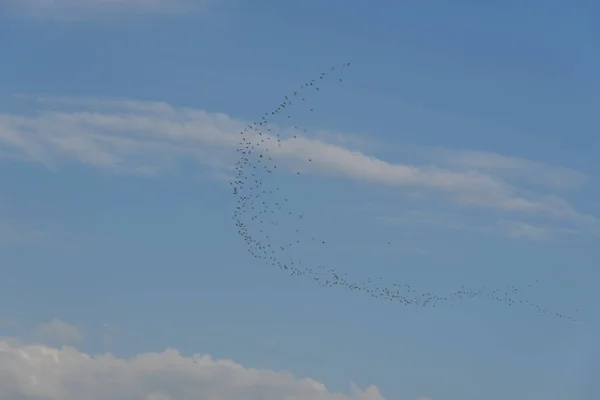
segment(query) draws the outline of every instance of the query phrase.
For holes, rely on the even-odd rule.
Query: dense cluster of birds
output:
[[[231,183],[237,200],[232,218],[252,257],[296,276],[304,276],[325,287],[339,286],[356,292],[363,292],[372,297],[408,306],[433,307],[465,299],[486,298],[512,306],[519,305],[531,307],[538,312],[577,322],[574,317],[547,309],[520,296],[522,290],[513,285],[503,289],[492,289],[486,286],[475,290],[462,287],[452,292],[444,294],[417,291],[409,284],[386,284],[382,276],[377,279],[368,278],[362,282],[352,282],[347,274],[323,265],[307,265],[306,261],[310,246],[327,246],[327,241],[305,232],[301,235],[306,219],[302,213],[292,211],[291,198],[286,196],[278,185],[275,175],[280,171],[287,169],[287,177],[303,174],[279,162],[286,147],[303,138],[306,130],[298,126],[292,111],[301,109],[312,114],[315,110],[309,99],[333,84],[344,83],[344,75],[351,67],[351,62],[344,62],[305,82],[285,96],[275,108],[263,114],[259,120],[249,124],[239,132],[239,159],[236,165],[236,177]],[[294,227],[290,232],[282,233],[275,229],[281,225]],[[277,120],[286,122],[289,127],[285,129],[272,122]],[[307,158],[306,163],[313,162],[312,158]]]

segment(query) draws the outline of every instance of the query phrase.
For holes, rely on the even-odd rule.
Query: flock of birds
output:
[[[302,108],[312,114],[315,110],[308,100],[333,82],[340,84],[344,82],[343,75],[351,66],[351,62],[345,62],[305,82],[287,95],[282,100],[273,110],[264,113],[259,120],[247,125],[239,134],[239,159],[236,165],[236,177],[231,183],[237,200],[232,218],[252,257],[296,276],[308,277],[320,285],[327,287],[339,286],[353,291],[365,293],[371,297],[401,304],[405,306],[434,307],[441,304],[450,304],[457,301],[478,298],[486,298],[512,306],[520,305],[530,307],[538,312],[577,322],[576,318],[562,313],[550,310],[521,297],[521,290],[515,286],[502,289],[492,289],[485,287],[475,290],[462,287],[458,290],[444,294],[417,291],[408,284],[386,284],[382,276],[377,279],[368,278],[362,282],[352,282],[347,274],[323,265],[307,265],[306,260],[309,253],[307,246],[327,246],[327,242],[311,234],[299,235],[306,219],[302,213],[292,211],[290,204],[292,199],[286,196],[277,184],[276,174],[287,169],[287,175],[301,175],[301,171],[290,171],[285,164],[279,164],[282,147],[293,145],[293,141],[301,139],[306,131],[295,124],[292,111]],[[297,233],[296,237],[292,239],[289,234],[276,233],[279,225],[293,226],[292,233]],[[272,122],[278,118],[286,122],[290,128],[283,129]],[[314,159],[308,158],[304,161],[310,164]]]

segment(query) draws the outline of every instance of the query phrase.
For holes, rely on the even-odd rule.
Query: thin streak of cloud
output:
[[[85,19],[99,18],[108,16],[125,15],[139,13],[181,13],[199,10],[204,11],[212,4],[214,0],[5,0],[4,8],[13,15],[37,19],[64,20]]]
[[[37,229],[31,229],[0,221],[0,245],[19,246],[28,246],[32,245],[37,246],[45,245],[50,243],[51,239],[48,234]]]
[[[455,150],[435,148],[430,150],[430,154],[437,163],[485,171],[492,171],[512,179],[526,180],[532,183],[549,186],[556,188],[572,188],[580,186],[587,182],[588,179],[586,175],[579,171],[569,168],[553,166],[542,162],[533,161],[515,157],[510,157],[490,152],[478,151]]]
[[[397,216],[376,217],[379,221],[387,225],[393,226],[404,225],[423,226],[436,229],[453,230],[475,233],[502,236],[517,239],[522,239],[536,241],[546,241],[555,239],[561,236],[578,234],[579,232],[575,229],[543,225],[534,225],[525,221],[502,220],[486,225],[476,225],[468,223],[455,214],[439,212],[410,211]]]
[[[233,169],[241,130],[247,123],[222,114],[187,108],[176,108],[161,102],[140,102],[131,100],[52,98],[39,98],[41,110],[35,115],[0,114],[0,151],[34,161],[52,165],[75,160],[82,163],[119,172],[134,172],[138,170],[171,165],[182,156],[192,157],[226,171]],[[287,165],[303,169],[307,172],[358,180],[411,190],[419,189],[436,192],[448,201],[511,212],[541,215],[582,224],[596,224],[595,217],[578,212],[567,201],[554,195],[531,193],[511,184],[489,172],[453,170],[449,168],[391,163],[342,146],[300,135],[295,139],[283,139],[279,148],[275,136],[263,135],[271,155]],[[286,129],[274,127],[286,136]]]
[[[520,221],[500,221],[497,226],[502,235],[514,238],[542,241],[551,240],[562,235],[570,235],[577,234],[576,230],[565,228],[559,228],[544,226],[537,226]]]

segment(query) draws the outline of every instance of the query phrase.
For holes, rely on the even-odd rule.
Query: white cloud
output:
[[[497,223],[493,232],[505,236],[513,238],[540,241],[552,240],[565,235],[573,235],[581,233],[575,229],[559,227],[534,225],[523,221],[512,221],[502,220]]]
[[[11,209],[6,207],[3,203],[4,199],[0,196],[0,246],[37,247],[68,247],[78,246],[78,239],[68,233],[63,231],[59,228],[48,229],[44,226],[31,225],[15,219],[12,215]],[[0,162],[3,157],[0,151]]]
[[[484,171],[492,171],[512,179],[516,179],[525,180],[537,184],[551,186],[557,188],[571,188],[579,186],[585,183],[587,179],[586,175],[579,171],[569,168],[553,166],[546,163],[533,161],[515,157],[510,157],[490,152],[477,151],[455,150],[435,148],[429,150],[430,155],[439,163],[446,165],[450,165],[457,166]]]
[[[409,211],[396,216],[377,217],[378,220],[388,225],[420,225],[432,228],[437,228],[503,236],[518,239],[523,239],[539,241],[551,240],[563,235],[571,235],[580,233],[574,229],[560,227],[535,225],[523,221],[501,220],[495,222],[487,225],[476,225],[468,223],[457,215],[452,213],[416,211]]]
[[[54,348],[36,344],[25,345],[12,340],[0,340],[0,398],[7,400],[78,400],[84,398],[90,400],[122,399],[135,400],[218,400],[222,399],[245,400],[385,400],[375,385],[362,391],[352,384],[352,394],[335,393],[328,390],[324,384],[309,378],[299,379],[289,373],[247,368],[230,360],[217,360],[207,355],[188,357],[182,356],[177,350],[168,349],[160,353],[144,353],[129,359],[117,358],[109,354],[94,356],[83,353],[72,347]]]
[[[48,243],[49,239],[48,235],[41,231],[36,229],[30,229],[12,224],[8,224],[4,221],[0,221],[0,244],[5,245],[43,245]]]
[[[186,108],[175,108],[162,102],[140,102],[127,100],[50,98],[36,98],[43,108],[35,115],[0,114],[0,155],[14,159],[24,159],[52,166],[62,162],[78,162],[119,172],[149,173],[173,166],[180,157],[188,156],[230,172],[236,159],[240,131],[248,122],[233,119],[227,115]],[[511,212],[537,214],[581,224],[593,225],[597,222],[595,217],[577,211],[565,200],[552,193],[535,193],[514,185],[491,172],[443,168],[435,166],[391,163],[342,146],[339,140],[334,144],[306,136],[291,140],[284,140],[281,147],[275,146],[275,139],[271,137],[269,150],[273,156],[308,172],[371,182],[412,191],[418,189],[423,196],[426,191],[436,193],[436,197],[453,202]]]
[[[56,340],[62,343],[70,343],[83,341],[83,336],[77,327],[66,323],[58,319],[55,318],[49,322],[40,324],[37,330],[37,334],[42,337],[47,339]]]
[[[44,19],[57,19],[62,20],[66,19],[97,18],[102,16],[120,14],[128,14],[141,12],[146,13],[179,13],[193,10],[206,9],[213,0],[4,0],[5,6],[10,12],[35,18]]]

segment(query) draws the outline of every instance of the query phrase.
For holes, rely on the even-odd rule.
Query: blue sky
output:
[[[111,365],[131,380],[98,391],[97,398],[144,395],[144,399],[230,398],[251,399],[312,398],[333,399],[594,399],[600,392],[594,377],[600,375],[598,271],[600,219],[598,108],[600,104],[600,8],[593,1],[381,1],[376,5],[342,0],[293,2],[217,0],[197,1],[6,1],[0,2],[0,180],[0,369],[23,377],[21,384],[6,384],[6,397],[80,398],[60,374],[80,380],[85,388],[106,377],[102,366]],[[329,242],[303,260],[307,263],[325,263],[360,280],[370,276],[413,285],[423,291],[451,292],[464,284],[471,287],[539,284],[522,295],[531,302],[584,320],[582,324],[481,299],[433,308],[405,307],[338,288],[322,288],[308,279],[289,276],[250,257],[231,217],[235,202],[231,189],[239,130],[271,109],[301,84],[345,60],[353,61],[342,80],[325,81],[322,91],[307,96],[307,105],[272,120],[284,134],[296,126],[306,129],[299,140],[286,140],[276,160],[281,169],[274,180],[290,200],[289,209],[305,215],[301,229]],[[36,384],[27,376],[45,371],[28,361],[37,356],[54,376]],[[288,219],[273,235],[282,241],[292,236],[300,221]],[[243,367],[206,359],[192,363],[194,353],[234,361]],[[41,350],[64,345],[59,363]],[[253,372],[251,368],[291,372],[297,379],[283,373]],[[116,356],[87,360],[83,354]]]

